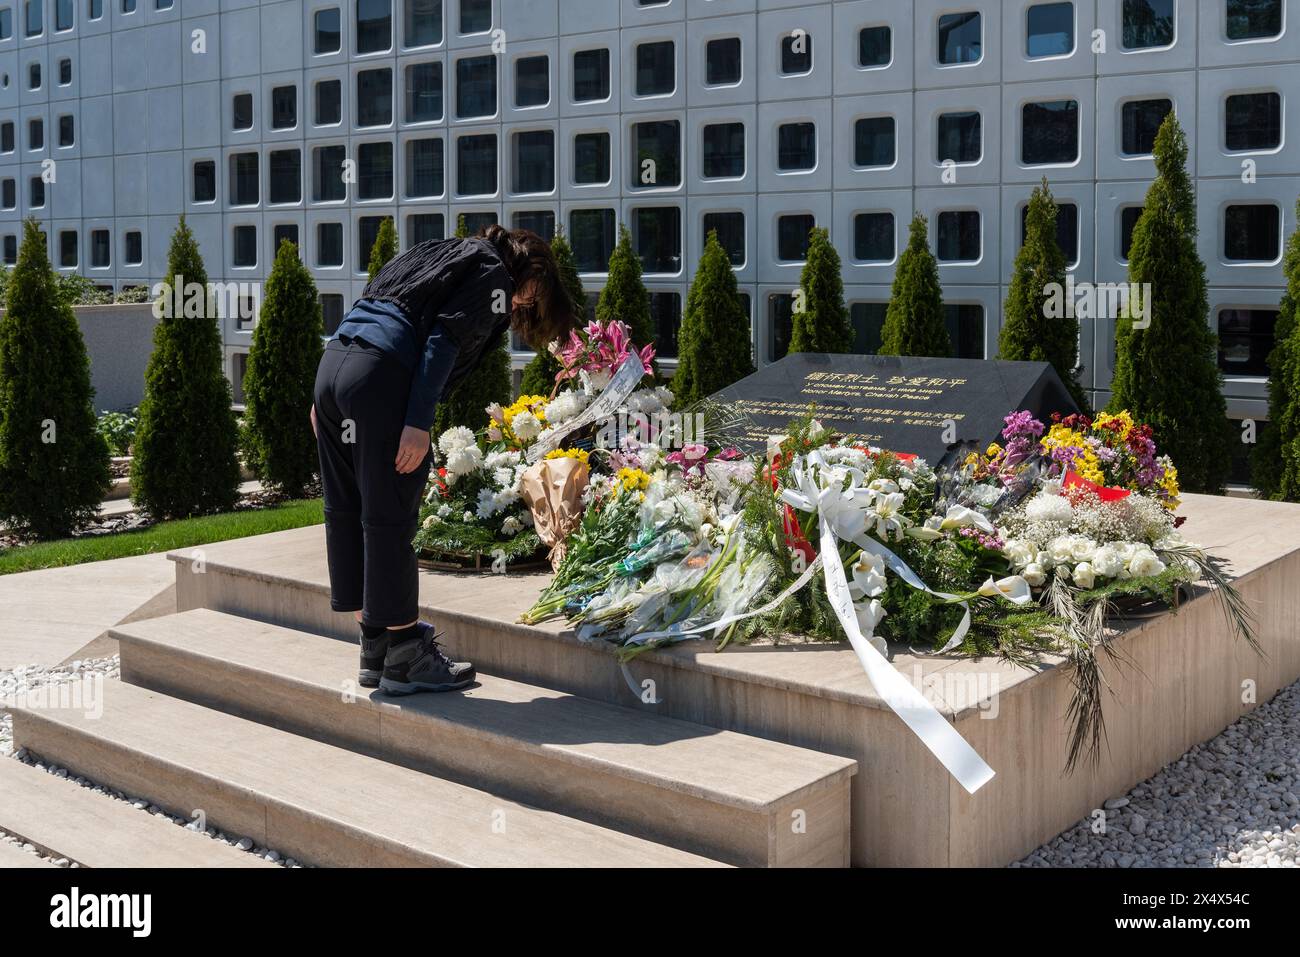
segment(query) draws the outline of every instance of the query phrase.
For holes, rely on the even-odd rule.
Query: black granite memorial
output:
[[[897,452],[913,453],[936,465],[953,445],[974,443],[980,449],[999,438],[1007,413],[1025,408],[1045,423],[1053,412],[1068,414],[1079,410],[1049,363],[916,357],[799,353],[786,356],[716,394],[714,398],[732,405],[749,419],[741,430],[739,445],[747,451],[762,451],[769,436],[782,433],[792,418],[806,414],[813,405],[817,420],[849,439]]]

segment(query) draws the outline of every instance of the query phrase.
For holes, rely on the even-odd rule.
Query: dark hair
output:
[[[565,337],[576,324],[578,312],[562,280],[550,245],[536,233],[524,229],[509,230],[499,225],[491,225],[480,231],[479,236],[494,246],[515,282],[517,302],[512,312],[511,327],[535,348],[542,349],[553,339]]]

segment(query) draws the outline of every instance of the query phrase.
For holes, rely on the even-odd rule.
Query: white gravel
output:
[[[1108,799],[1099,810],[1012,866],[1036,867],[1300,867],[1300,686],[1297,682],[1234,723],[1215,739],[1198,746],[1126,794]]]
[[[25,694],[46,686],[77,680],[83,680],[88,676],[101,675],[107,680],[117,680],[120,676],[120,664],[118,656],[106,658],[72,662],[69,666],[51,668],[28,666],[0,672],[0,699],[18,689]],[[114,799],[130,804],[141,812],[151,814],[192,831],[199,831],[198,822],[166,812],[146,799],[129,795],[76,775],[61,767],[38,760],[24,750],[14,751],[12,717],[8,712],[0,711],[0,760],[16,759]],[[286,868],[299,868],[305,866],[273,849],[255,846],[248,837],[230,836],[209,826],[204,832],[210,838],[263,858]],[[30,844],[26,844],[0,830],[0,840],[19,846],[60,866],[77,867],[76,863],[42,854]]]

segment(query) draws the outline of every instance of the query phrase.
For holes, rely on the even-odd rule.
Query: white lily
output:
[[[850,593],[855,599],[874,598],[883,593],[886,587],[885,564],[881,557],[863,550],[859,555],[858,561],[851,568],[853,580],[849,587]]]
[[[973,526],[988,534],[993,534],[995,529],[991,522],[979,512],[962,505],[951,505],[948,509],[940,524],[940,528],[944,530],[952,530],[969,526]]]
[[[986,597],[999,597],[1016,604],[1024,604],[1032,600],[1032,592],[1029,584],[1022,575],[1012,575],[996,581],[990,576],[984,584],[979,588],[979,595]]]

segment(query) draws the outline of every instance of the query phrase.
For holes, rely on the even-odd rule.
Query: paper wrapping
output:
[[[578,527],[585,510],[583,496],[590,479],[589,465],[577,459],[566,457],[544,460],[530,467],[524,472],[521,482],[521,495],[532,514],[535,530],[543,544],[549,547],[548,559],[555,570],[564,557],[566,538]]]

